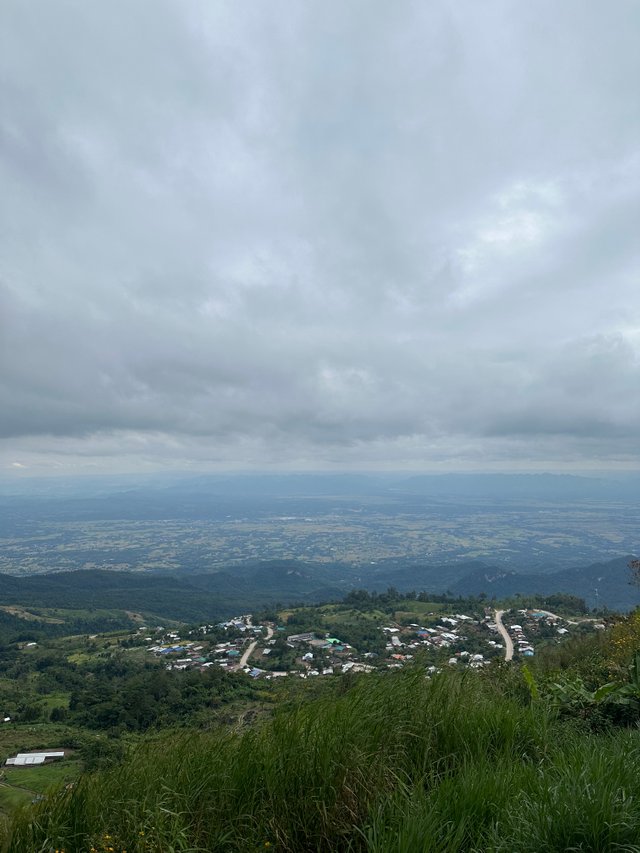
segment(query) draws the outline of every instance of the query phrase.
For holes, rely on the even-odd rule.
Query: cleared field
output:
[[[0,811],[9,813],[20,806],[32,802],[36,795],[32,792],[24,789],[2,784],[0,784]]]
[[[37,621],[52,624],[62,624],[64,620],[45,615],[46,611],[33,612],[19,605],[0,605],[0,610],[2,610],[9,614],[25,620],[26,621]]]
[[[345,610],[343,605],[329,605],[319,608],[319,612],[329,620],[333,624],[350,624],[355,620],[363,620],[370,621],[376,624],[383,622],[389,618],[383,611],[379,610],[364,611],[350,610]]]
[[[396,612],[396,619],[401,615],[412,614],[416,614],[439,613],[451,608],[450,607],[438,602],[427,602],[407,600],[402,602],[402,610]]]
[[[65,760],[63,761],[36,767],[15,768],[9,767],[3,767],[0,782],[0,812],[10,813],[20,806],[26,804],[31,803],[53,786],[74,782],[80,775],[82,768],[81,762],[76,760]]]
[[[36,793],[43,793],[53,785],[61,783],[74,781],[78,776],[81,770],[81,763],[76,760],[65,760],[37,767],[13,768],[4,768],[5,781],[13,787],[24,789]]]
[[[34,722],[26,726],[22,724],[5,724],[0,729],[0,761],[4,762],[6,758],[18,752],[45,750],[51,749],[69,741],[81,734],[81,730],[64,724],[47,722]]]

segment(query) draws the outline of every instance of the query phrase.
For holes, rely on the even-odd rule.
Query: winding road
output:
[[[255,639],[247,648],[243,654],[237,667],[238,669],[242,669],[246,665],[249,658],[258,644],[259,640]],[[267,633],[266,640],[268,640],[272,637],[274,632],[272,626],[267,626]]]
[[[513,657],[514,649],[512,640],[505,627],[502,621],[502,616],[505,611],[503,610],[495,610],[494,614],[495,616],[495,621],[499,632],[505,643],[505,661],[510,661]]]

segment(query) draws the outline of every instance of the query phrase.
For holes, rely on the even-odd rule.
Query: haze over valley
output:
[[[580,594],[593,603],[628,609],[638,598],[623,570],[626,557],[639,551],[640,510],[636,498],[638,478],[598,478],[552,475],[253,475],[23,481],[0,495],[0,572],[19,576],[80,570],[151,572],[193,581],[193,576],[216,575],[208,580],[209,591],[236,604],[244,583],[248,594],[290,600],[296,596],[330,597],[358,586],[367,589],[398,587],[497,595],[508,592],[546,592],[551,582],[556,590]],[[618,560],[616,572],[584,573],[591,566]],[[564,578],[567,589],[557,589],[556,578]]]

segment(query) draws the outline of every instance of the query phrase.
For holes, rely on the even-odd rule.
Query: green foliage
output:
[[[93,607],[82,612],[63,610],[58,613],[55,619],[45,616],[39,619],[35,610],[33,618],[25,619],[0,609],[0,647],[15,643],[39,642],[70,635],[102,633],[131,628],[131,619],[122,611],[95,610]]]
[[[585,616],[589,611],[584,598],[574,595],[563,593],[553,593],[548,595],[532,594],[521,595],[517,594],[504,598],[502,604],[505,609],[515,609],[546,610],[560,615],[571,616]]]
[[[105,737],[103,734],[85,739],[81,747],[80,752],[86,770],[89,771],[108,768],[121,762],[125,754],[125,745],[118,739]]]
[[[125,649],[117,636],[87,644],[52,640],[29,650],[3,649],[6,678],[0,681],[0,696],[20,713],[38,715],[32,730],[53,726],[40,720],[57,718],[86,728],[73,744],[88,771],[73,788],[60,788],[40,803],[18,811],[7,824],[1,853],[125,849],[131,853],[243,851],[271,847],[284,853],[331,851],[386,853],[615,850],[638,851],[637,827],[640,821],[640,671],[637,618],[631,616],[609,631],[550,644],[524,666],[497,661],[482,671],[448,672],[429,680],[420,666],[399,671],[267,685],[219,670],[172,672],[144,657],[133,640]],[[327,630],[361,650],[380,636],[379,618],[428,602],[390,590],[382,595],[355,594],[350,602],[294,611],[289,620],[292,630]],[[250,702],[241,727],[204,730],[216,709],[238,702]],[[278,637],[267,660],[276,669],[300,653]],[[467,612],[476,602],[441,601],[441,608]],[[7,809],[28,798],[12,791],[5,793]],[[278,695],[281,705],[272,717],[267,707]]]
[[[569,670],[579,675],[594,688],[608,678],[611,673],[605,659],[610,646],[609,636],[604,632],[588,634],[574,633],[561,642],[542,646],[538,649],[534,660],[531,664],[537,674],[551,676],[556,673]]]
[[[274,719],[239,735],[204,734],[150,741],[135,749],[126,762],[97,775],[85,777],[75,789],[35,807],[34,813],[16,816],[6,843],[6,851],[44,851],[48,843],[70,851],[86,849],[95,838],[108,834],[129,851],[142,850],[140,831],[154,850],[244,851],[264,846],[266,840],[282,851],[366,849],[364,839],[374,837],[377,817],[393,802],[398,815],[415,808],[422,792],[454,808],[457,785],[479,791],[493,765],[538,763],[547,759],[550,741],[547,716],[503,697],[488,679],[451,675],[428,681],[420,670],[361,678],[343,696],[331,696],[276,715]],[[440,833],[444,838],[451,817],[442,811]],[[483,834],[487,822],[473,831]],[[469,841],[466,829],[460,840]]]
[[[254,687],[244,676],[231,674],[216,668],[209,668],[206,672],[195,671],[169,672],[157,666],[131,667],[113,660],[92,671],[93,677],[71,694],[69,709],[71,717],[79,724],[93,729],[142,731],[156,725],[171,725],[190,718],[196,712],[205,708],[215,708],[233,699],[250,697]]]
[[[526,684],[528,688],[531,699],[533,702],[539,698],[539,692],[537,683],[533,674],[527,665],[523,663],[522,669],[522,673]]]
[[[211,667],[204,671],[167,672],[163,663],[123,648],[122,638],[103,636],[88,644],[85,638],[42,641],[37,647],[19,650],[15,645],[6,651],[0,687],[0,711],[19,724],[31,724],[44,720],[92,729],[119,732],[138,732],[151,728],[206,720],[217,709],[232,702],[249,700],[255,691],[255,685],[244,677]]]
[[[640,721],[640,652],[636,652],[628,671],[627,680],[608,682],[600,685],[592,690],[587,687],[581,677],[575,673],[566,674],[555,681],[547,685],[546,698],[550,706],[563,716],[574,716],[585,720],[595,729],[608,725],[638,725]]]
[[[297,658],[300,654],[300,650],[295,648],[291,648],[283,637],[278,637],[270,648],[271,650],[270,654],[261,658],[258,665],[262,669],[269,671],[289,671],[293,666]]]
[[[64,789],[17,815],[6,828],[3,853],[44,853],[57,848],[73,853],[109,846],[132,853],[176,851],[240,853],[270,847],[288,853],[342,850],[353,853],[491,853],[555,851],[640,851],[636,832],[640,821],[640,730],[620,729],[596,736],[558,718],[544,700],[544,687],[532,671],[501,665],[488,672],[447,673],[428,681],[419,668],[340,681],[342,689],[321,695],[316,701],[282,708],[275,716],[241,733],[216,731],[153,736],[135,745],[123,759],[120,742],[101,737],[84,747],[83,756],[101,771],[85,775],[73,789]],[[612,693],[595,700],[604,704]]]
[[[383,654],[386,640],[379,627],[378,619],[369,618],[373,614],[384,619],[384,613],[369,606],[362,608],[346,604],[341,604],[300,608],[287,617],[287,629],[289,633],[315,632],[320,636],[327,634],[337,637],[361,653],[370,652]]]

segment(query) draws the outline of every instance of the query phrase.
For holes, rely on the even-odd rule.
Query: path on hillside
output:
[[[243,654],[238,665],[238,669],[242,669],[246,665],[249,658],[258,644],[259,640],[257,639],[252,642]],[[267,635],[266,640],[269,640],[273,635],[273,630],[271,626],[267,626]]]
[[[512,639],[505,628],[502,620],[502,616],[505,611],[503,610],[495,610],[495,620],[498,630],[502,637],[505,643],[505,661],[509,661],[512,660],[514,651]]]

